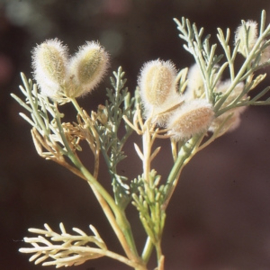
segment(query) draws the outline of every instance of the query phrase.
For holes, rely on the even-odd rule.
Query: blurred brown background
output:
[[[28,235],[27,228],[32,227],[41,228],[45,222],[57,231],[59,222],[63,222],[69,232],[72,227],[78,227],[89,233],[88,224],[94,224],[110,248],[115,246],[120,253],[120,248],[88,186],[74,175],[50,161],[45,161],[36,154],[29,131],[29,125],[18,116],[18,112],[23,110],[10,96],[10,92],[20,95],[18,88],[20,81],[19,72],[23,71],[29,78],[31,75],[31,49],[46,39],[57,37],[69,46],[71,54],[87,40],[98,40],[111,54],[111,72],[121,65],[126,72],[129,90],[133,91],[136,86],[137,75],[144,62],[158,58],[166,60],[171,59],[179,69],[193,64],[192,57],[185,52],[172,18],[184,16],[204,27],[206,33],[212,33],[211,42],[217,42],[215,32],[217,27],[225,28],[230,27],[234,31],[242,19],[259,20],[262,8],[267,10],[270,18],[270,0],[249,1],[245,0],[179,0],[171,1],[159,0],[151,1],[129,0],[27,0],[0,0],[0,7],[0,265],[0,269],[11,270],[54,269],[54,267],[43,268],[28,262],[29,256],[18,252],[19,248],[23,246],[22,237]],[[206,269],[230,270],[243,269],[270,269],[270,107],[255,107],[245,112],[239,129],[219,139],[206,149],[197,155],[184,170],[179,185],[168,209],[166,228],[164,233],[163,248],[166,258],[166,270],[181,269],[187,270]],[[105,258],[101,258],[70,269],[87,270],[130,269],[126,266]],[[110,85],[107,78],[96,92],[79,101],[89,111],[105,100],[105,87]],[[154,165],[165,177],[171,162],[168,144],[163,144],[163,150],[155,160]],[[121,169],[131,178],[141,173],[140,160],[133,154],[130,160],[124,161]],[[130,206],[130,218],[134,228],[136,239],[142,244],[145,236],[137,219],[136,211]],[[100,182],[107,183],[105,167],[100,176]],[[132,139],[138,140],[133,136],[127,149],[129,154],[133,153]],[[270,84],[269,77],[258,89]],[[72,109],[65,109],[67,115],[72,114]]]

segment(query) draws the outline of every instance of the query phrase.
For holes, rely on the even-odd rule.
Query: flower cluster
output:
[[[206,99],[204,82],[198,65],[193,65],[189,70],[187,77],[187,86],[183,94],[177,91],[178,87],[177,82],[177,73],[174,64],[170,61],[155,60],[148,62],[143,66],[139,80],[140,91],[146,119],[152,119],[157,125],[162,126],[168,129],[172,139],[176,141],[188,139],[194,135],[207,131],[216,132],[217,130],[221,133],[234,130],[240,124],[240,114],[244,111],[246,107],[236,107],[215,118],[214,106]],[[221,107],[221,109],[225,108],[239,96],[244,91],[244,83],[238,83]],[[214,90],[215,94],[225,94],[231,84],[230,80],[219,81],[216,88]],[[246,94],[241,99],[243,100],[246,98]]]
[[[226,95],[226,98],[219,109],[225,111],[218,116],[214,108],[215,101],[210,102],[207,93],[208,89],[202,74],[202,69],[197,63],[190,67],[187,75],[185,87],[179,91],[178,81],[179,79],[175,65],[170,61],[163,61],[158,59],[148,62],[143,65],[138,81],[144,112],[144,116],[159,126],[167,128],[172,140],[176,141],[189,139],[194,135],[207,131],[219,133],[219,136],[228,131],[234,130],[240,124],[240,115],[246,108],[246,106],[234,106],[230,109],[226,109],[236,100],[243,101],[247,100],[247,96],[244,92],[244,83],[240,82],[234,86],[228,95],[227,91],[231,88],[232,81],[230,79],[223,81],[218,77],[219,65],[213,66],[213,72],[216,83],[211,91],[211,95],[216,97]],[[257,22],[251,21],[243,22],[237,29],[235,35],[235,42],[237,51],[246,58],[255,45],[258,38]],[[264,48],[259,48],[258,52],[260,52],[258,64],[263,64],[269,59],[270,53],[268,43],[262,42]]]
[[[83,46],[81,46],[76,54],[70,58],[68,56],[68,48],[62,44],[58,39],[52,39],[46,41],[35,48],[33,52],[33,61],[34,77],[37,82],[42,93],[43,94],[58,102],[63,103],[67,102],[71,98],[78,97],[92,91],[102,79],[107,71],[109,60],[107,52],[96,42],[88,42]]]
[[[173,63],[169,61],[155,60],[146,63],[143,67],[138,82],[145,113],[145,117],[148,119],[152,119],[155,123],[168,129],[172,139],[177,141],[187,139],[193,135],[201,132],[207,129],[210,125],[214,116],[213,106],[205,99],[195,98],[191,100],[187,97],[191,94],[189,90],[186,95],[178,92],[177,89],[177,74],[176,69]]]

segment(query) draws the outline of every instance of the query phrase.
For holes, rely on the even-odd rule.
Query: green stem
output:
[[[72,162],[83,174],[88,180],[90,184],[95,186],[96,190],[103,196],[106,201],[110,206],[114,212],[117,212],[117,206],[114,201],[110,195],[103,187],[83,165],[77,156],[75,155],[70,147],[63,130],[60,119],[59,113],[56,106],[55,106],[56,110],[56,118],[57,124],[61,138],[68,153],[68,157]]]
[[[129,257],[137,261],[141,261],[137,251],[132,231],[130,224],[126,217],[125,212],[120,209],[115,203],[114,199],[110,195],[103,187],[81,163],[74,155],[71,155],[70,158],[76,167],[79,168],[82,173],[88,180],[91,185],[93,185],[96,190],[105,200],[109,205],[114,213],[116,222],[118,226],[123,234],[125,239],[126,243],[128,244],[128,251],[125,243],[121,243],[123,247]],[[77,103],[76,99],[71,99],[72,102],[77,111],[84,120],[86,120],[82,110],[78,103]],[[114,225],[110,222],[111,225],[115,231]],[[119,238],[119,234],[118,232],[118,236]],[[121,241],[121,237],[120,239],[120,243]]]
[[[124,213],[119,210],[115,204],[114,200],[106,190],[97,181],[92,175],[83,165],[75,155],[69,152],[69,158],[73,163],[81,172],[85,177],[89,183],[91,187],[94,186],[94,192],[98,198],[101,205],[107,217],[123,248],[129,258],[130,259],[138,263],[142,263],[137,251],[130,225]],[[115,217],[111,216],[110,213],[106,212],[106,205],[102,204],[100,199],[104,199],[110,206],[115,216]],[[120,233],[119,231],[120,228]]]
[[[146,130],[142,136],[143,144],[143,155],[144,157],[143,162],[143,166],[144,178],[146,182],[147,183],[148,183],[150,188],[152,187],[152,183],[149,183],[150,179],[149,174],[150,174],[151,166],[151,158],[150,160],[151,152],[151,146],[152,144],[151,139],[151,135],[149,130],[149,126],[147,124]]]
[[[141,257],[142,259],[146,264],[148,262],[152,253],[154,245],[153,244],[150,237],[148,235]]]
[[[157,264],[159,265],[160,260],[163,254],[162,255],[161,242],[160,240],[155,246],[156,250],[157,258]]]
[[[88,119],[85,119],[85,116],[82,109],[79,105],[76,99],[74,98],[70,98],[71,101],[73,105],[79,114],[82,118],[82,119],[86,120]]]
[[[93,177],[91,173],[80,163],[80,164],[76,165],[78,168],[78,165],[80,170],[89,182],[91,186],[92,184],[99,195],[100,193],[101,195],[110,206],[115,216],[116,223],[115,225],[113,221],[113,220],[110,219],[110,223],[117,235],[120,242],[129,258],[136,261],[141,261],[137,252],[137,251],[134,239],[132,232],[131,227],[126,217],[124,212],[120,211],[115,204],[114,200],[113,199],[107,192]],[[124,238],[123,240],[121,236],[115,227],[116,224],[120,229],[123,234]],[[114,208],[112,208],[112,205],[114,205]]]
[[[163,205],[164,203],[164,208],[166,208],[174,191],[180,176],[181,171],[186,164],[188,163],[192,156],[196,153],[196,149],[202,140],[205,134],[203,132],[203,134],[192,137],[191,139],[182,146],[178,154],[178,156],[170,173],[167,179],[166,185],[168,186],[168,190]]]
[[[29,102],[32,109],[32,112],[35,118],[38,123],[39,127],[41,127],[42,131],[44,132],[46,137],[50,136],[48,130],[44,124],[42,117],[40,115],[37,107],[38,107],[37,103],[34,102],[37,102],[37,98],[33,98],[32,89],[30,89],[29,82],[28,84],[26,76],[22,73],[21,72],[21,77],[23,81],[25,87],[29,98]],[[37,87],[35,84],[33,87],[33,91],[37,92]],[[40,133],[42,133],[41,131]]]

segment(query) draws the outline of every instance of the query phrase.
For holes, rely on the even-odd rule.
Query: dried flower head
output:
[[[253,47],[254,46],[258,36],[257,22],[249,20],[250,21],[244,22],[237,28],[235,35],[235,42],[236,44],[239,42],[238,52],[242,54],[245,57],[247,57],[248,53]]]
[[[53,99],[56,99],[62,96],[61,92],[64,85],[67,71],[67,47],[62,45],[60,41],[56,39],[52,39],[44,42],[36,47],[33,51],[33,61],[34,77],[41,90],[43,94]]]
[[[100,82],[106,73],[109,63],[109,58],[108,54],[100,44],[96,42],[87,42],[84,46],[80,47],[78,52],[70,59],[69,68],[69,78],[71,82],[71,86],[66,94],[71,97],[77,97],[85,94],[93,90]]]
[[[141,94],[141,97],[146,110],[152,110],[152,108],[157,108],[166,104],[171,95],[175,94],[176,88],[175,82],[176,76],[176,70],[174,64],[170,61],[164,61],[157,59],[159,60],[152,61],[145,63],[141,70],[138,82]]]
[[[214,116],[213,106],[207,100],[203,99],[194,99],[184,104],[178,109],[174,113],[170,118],[168,122],[167,127],[170,131],[168,132],[171,134],[171,138],[176,141],[190,138],[193,135],[198,134],[207,130],[211,123]]]

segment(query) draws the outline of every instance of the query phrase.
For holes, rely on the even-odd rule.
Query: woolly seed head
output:
[[[200,67],[197,65],[199,64],[193,64],[189,69],[189,70],[187,78],[188,81],[187,88],[184,94],[185,94],[185,99],[188,100],[189,100],[201,97],[205,90],[204,89],[204,82],[201,74]]]
[[[221,107],[224,108],[230,104],[232,102],[243,92],[244,88],[244,84],[245,83],[242,82],[238,83],[230,94],[222,105]],[[231,85],[231,81],[229,80],[228,80],[221,82],[217,87],[216,93],[217,92],[221,93],[223,94],[227,92],[227,91]],[[241,98],[244,99],[246,98],[246,95],[245,95]]]
[[[146,119],[148,119],[152,116],[152,122],[156,124],[161,127],[165,127],[170,117],[174,112],[174,111],[182,105],[184,101],[184,97],[178,93],[174,92],[166,101],[162,106],[156,107],[155,106],[154,111],[150,109],[145,108],[144,115]]]
[[[210,125],[212,121],[214,116],[214,112],[212,106],[209,102],[204,99],[194,99],[183,105],[177,110],[174,113],[168,121],[167,128],[170,129],[171,138],[176,141],[185,139],[189,139],[193,135],[198,134],[207,130]]]
[[[74,81],[77,86],[75,91],[70,90],[67,94],[73,97],[77,97],[87,93],[93,90],[102,79],[106,73],[109,63],[109,57],[107,53],[104,49],[99,43],[95,42],[87,42],[84,46],[80,47],[78,52],[70,59],[69,70],[69,77]]]
[[[153,106],[156,107],[161,106],[164,104],[171,94],[175,92],[175,88],[176,70],[174,64],[170,61],[163,61],[159,60],[156,60],[145,63],[141,70],[140,77],[139,75],[138,83],[141,93],[142,100],[146,109]]]
[[[246,106],[242,106],[240,107],[236,107],[229,110],[224,113],[213,120],[209,128],[209,131],[215,132],[219,130],[220,135],[234,130],[239,126],[241,113],[247,108]],[[238,83],[230,94],[222,105],[221,108],[226,108],[231,103],[241,94],[244,89],[244,84],[245,83],[242,82]],[[227,80],[225,81],[220,83],[218,86],[216,91],[225,94],[229,88],[231,84],[231,80]],[[243,99],[247,98],[245,94],[242,98]],[[223,125],[222,127],[220,126]]]
[[[38,84],[40,88],[42,93],[49,97],[57,99],[58,95],[65,80],[67,65],[67,47],[62,45],[60,41],[56,39],[52,39],[46,41],[39,45],[34,48],[33,53],[33,61],[34,77]]]
[[[244,22],[237,28],[235,35],[235,43],[237,43],[239,42],[238,52],[242,54],[245,57],[247,57],[247,49],[250,50],[252,49],[255,44],[256,41],[258,36],[257,22],[249,20],[250,21]],[[248,49],[246,46],[246,41],[247,39]]]
[[[269,62],[270,56],[270,46],[268,46],[262,51],[261,55],[260,64],[265,64],[268,60]]]
[[[241,119],[241,114],[246,107],[239,107],[228,111],[214,119],[211,124],[209,128],[209,131],[213,132],[213,133],[218,131],[219,136],[225,134],[226,132],[230,132],[234,130],[240,125]]]

